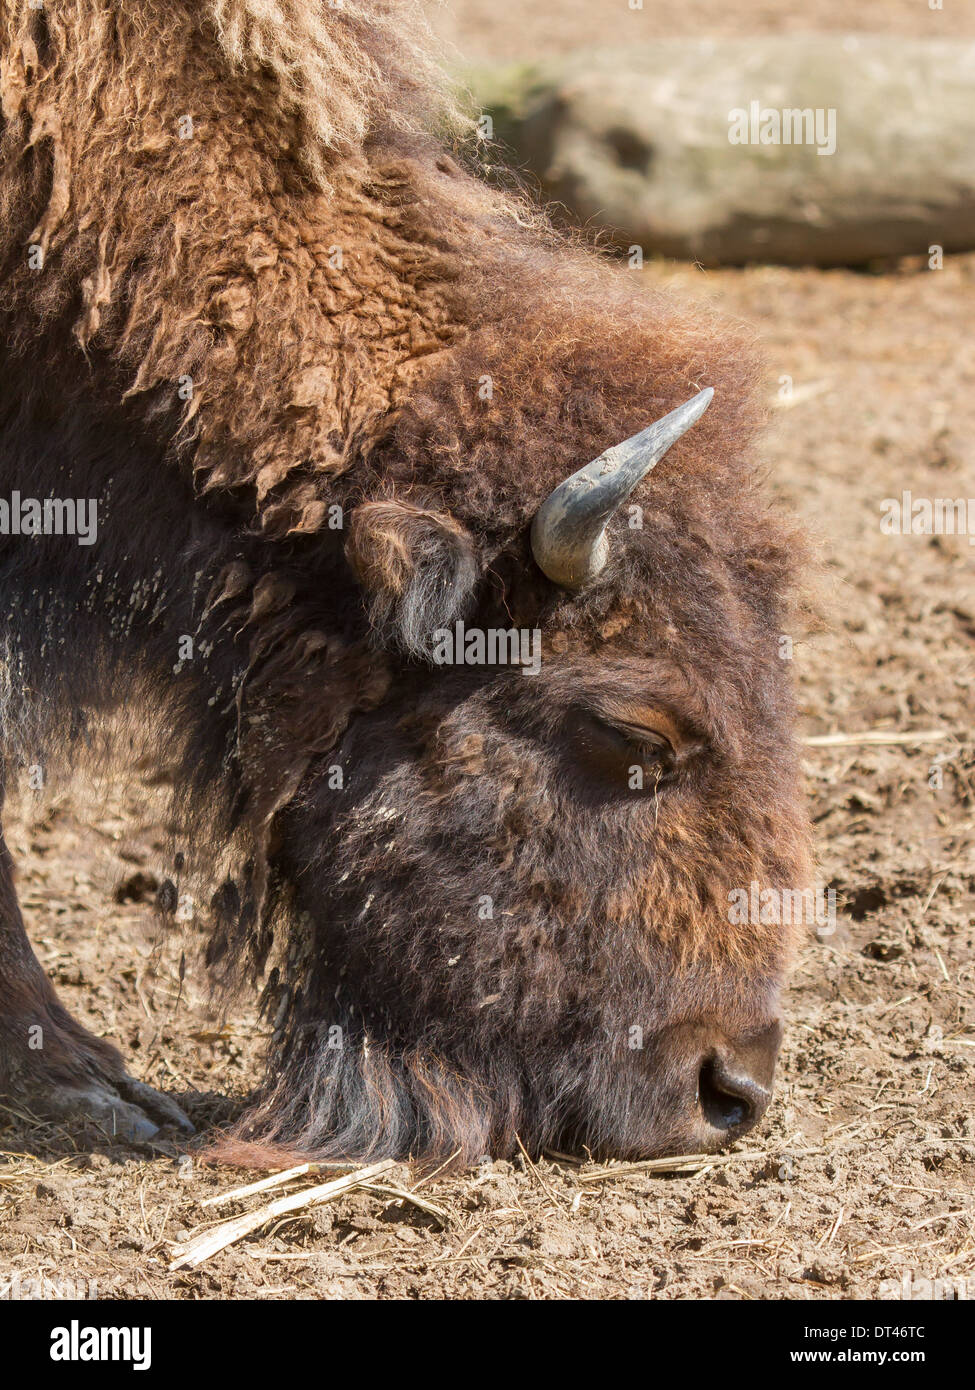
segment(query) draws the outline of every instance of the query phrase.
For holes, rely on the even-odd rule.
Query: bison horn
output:
[[[708,388],[633,437],[609,449],[562,482],[540,506],[534,518],[531,535],[533,554],[540,568],[553,582],[567,589],[580,589],[604,568],[608,557],[607,525],[613,514],[668,450],[705,412],[713,396],[713,388]]]

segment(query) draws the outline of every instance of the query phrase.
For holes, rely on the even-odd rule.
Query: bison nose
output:
[[[726,1043],[708,1053],[701,1061],[698,1074],[698,1102],[704,1120],[716,1139],[729,1140],[754,1126],[765,1113],[772,1096],[772,1080],[782,1032],[781,1025],[777,1022],[758,1034],[733,1044]]]
[[[771,1098],[771,1091],[750,1077],[730,1070],[721,1058],[713,1057],[705,1060],[701,1067],[698,1084],[698,1100],[706,1122],[713,1130],[741,1132],[753,1126],[763,1115]]]

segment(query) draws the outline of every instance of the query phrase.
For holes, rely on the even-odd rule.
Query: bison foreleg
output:
[[[81,1026],[64,1010],[33,952],[25,930],[13,884],[13,866],[5,843],[0,835],[0,1091],[34,1113],[62,1121],[95,1124],[109,1136],[130,1140],[149,1140],[164,1126],[192,1134],[192,1125],[174,1101],[128,1076],[119,1051]]]

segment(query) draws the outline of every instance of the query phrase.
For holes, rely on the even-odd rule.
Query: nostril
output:
[[[698,1082],[698,1100],[705,1118],[712,1128],[724,1131],[743,1128],[754,1123],[762,1116],[771,1095],[766,1089],[750,1078],[736,1075],[729,1071],[718,1057],[711,1057],[704,1060],[700,1070]]]

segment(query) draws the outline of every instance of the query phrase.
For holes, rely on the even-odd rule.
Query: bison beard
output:
[[[744,1130],[766,1105],[779,1034],[779,995],[793,944],[785,927],[729,923],[728,892],[748,887],[801,888],[809,872],[788,670],[777,654],[801,543],[764,496],[747,453],[759,420],[754,352],[743,331],[642,291],[632,275],[557,237],[519,197],[486,186],[427,51],[424,27],[406,0],[281,0],[273,25],[258,0],[117,4],[63,0],[55,12],[0,2],[0,493],[98,498],[98,544],[51,536],[0,538],[5,627],[4,760],[8,784],[22,765],[80,756],[105,714],[119,711],[179,762],[175,810],[214,884],[209,965],[226,988],[257,976],[274,1030],[267,1084],[234,1136],[332,1156],[480,1154],[576,1145],[618,1155],[715,1146]],[[0,900],[0,1086],[58,1113],[114,1114],[134,1134],[175,1117],[170,1104],[126,1078],[119,1056],[60,1011],[25,938],[4,856]],[[716,399],[608,524],[608,561],[561,588],[530,533],[539,506],[566,477],[706,387]],[[461,618],[470,627],[542,630],[541,673],[430,665],[430,633]],[[25,1038],[40,1019],[49,1042],[35,1053]]]

